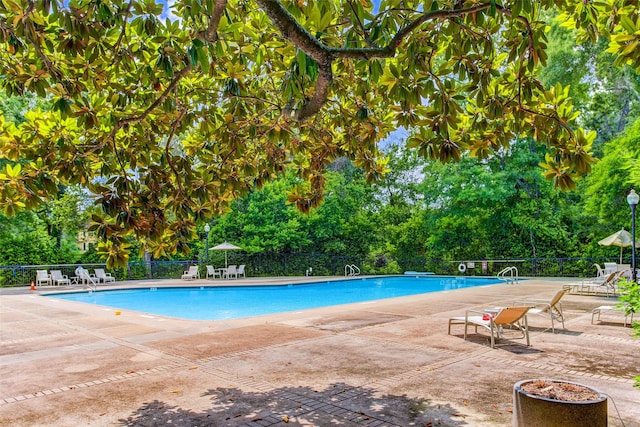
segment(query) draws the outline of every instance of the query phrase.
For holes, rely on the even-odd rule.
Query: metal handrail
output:
[[[499,280],[503,280],[514,284],[518,283],[518,270],[515,266],[511,266],[505,268],[499,272],[498,272],[496,276]]]
[[[360,275],[360,269],[354,264],[348,264],[346,265],[345,266],[345,276],[356,276]]]

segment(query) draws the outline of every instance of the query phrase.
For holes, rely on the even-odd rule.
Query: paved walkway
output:
[[[511,426],[513,383],[526,378],[556,378],[587,384],[609,395],[609,426],[640,426],[640,389],[633,388],[633,377],[640,374],[640,339],[632,339],[632,330],[622,325],[623,315],[604,312],[600,322],[591,325],[591,308],[614,301],[603,297],[568,295],[562,300],[568,318],[566,329],[551,333],[548,319],[531,315],[532,347],[522,346],[521,340],[505,341],[495,349],[489,349],[487,334],[473,334],[464,342],[460,325],[447,335],[447,318],[463,314],[466,310],[512,304],[523,298],[550,298],[562,285],[563,281],[535,279],[512,285],[503,284],[229,321],[186,321],[124,310],[117,316],[116,310],[37,295],[44,290],[0,289],[0,426],[14,426],[314,426]],[[180,281],[122,282],[116,286],[172,286],[185,283]],[[199,280],[187,284],[204,285],[213,281]],[[249,279],[234,282],[238,284],[256,283]]]

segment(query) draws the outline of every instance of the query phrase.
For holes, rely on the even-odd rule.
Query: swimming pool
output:
[[[101,290],[94,292],[74,292],[58,294],[47,294],[45,296],[122,309],[126,309],[166,316],[195,320],[217,320],[249,317],[336,305],[368,301],[499,283],[497,278],[438,277],[401,277],[391,276],[379,278],[366,278],[298,284],[255,286],[234,286],[143,288],[120,290]]]

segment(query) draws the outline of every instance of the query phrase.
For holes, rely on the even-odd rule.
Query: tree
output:
[[[607,51],[608,43],[602,38],[595,43],[587,42],[576,48],[574,30],[563,26],[553,21],[549,35],[548,64],[540,73],[541,80],[547,88],[560,83],[565,87],[570,86],[569,93],[575,105],[582,113],[578,120],[581,126],[597,131],[598,135],[594,143],[593,151],[596,157],[602,157],[604,143],[614,138],[629,124],[634,122],[640,116],[640,75],[630,66],[614,66],[615,55]]]
[[[374,193],[372,188],[366,184],[362,171],[357,169],[350,165],[346,165],[339,170],[333,170],[327,173],[326,197],[322,205],[310,213],[305,223],[310,242],[306,250],[312,252],[321,252],[331,254],[340,254],[358,257],[365,257],[369,254],[370,248],[380,241],[380,232],[377,221],[378,215],[372,212]]]
[[[573,237],[568,231],[566,198],[571,196],[544,185],[543,179],[536,171],[536,165],[544,156],[544,150],[527,139],[515,141],[511,148],[489,160],[482,161],[464,156],[459,163],[441,164],[433,162],[425,167],[422,187],[427,208],[423,213],[425,252],[427,258],[472,259],[518,257],[546,257],[565,256],[569,248],[573,248]]]
[[[566,89],[558,85],[546,90],[535,77],[546,61],[545,23],[539,12],[558,7],[565,22],[576,27],[578,41],[607,36],[618,62],[640,66],[637,1],[615,0],[614,4],[573,0],[460,1],[456,0],[382,0],[375,11],[370,0],[231,0],[179,0],[174,3],[175,20],[161,19],[162,6],[151,1],[0,0],[0,63],[5,91],[14,95],[33,93],[51,100],[53,111],[32,110],[19,126],[1,121],[0,155],[11,161],[0,175],[0,190],[5,213],[34,208],[57,193],[57,184],[80,184],[93,192],[104,214],[92,216],[108,265],[121,264],[127,260],[126,235],[155,244],[154,252],[163,254],[186,250],[197,223],[226,210],[230,202],[292,168],[301,179],[288,199],[305,212],[322,202],[326,166],[341,155],[350,158],[372,182],[382,177],[386,167],[375,144],[399,126],[419,128],[409,142],[425,157],[457,160],[465,149],[482,159],[509,145],[516,136],[526,133],[548,148],[544,174],[562,188],[572,188],[576,177],[589,171],[591,162],[590,147],[595,136],[574,127],[575,116]]]
[[[590,239],[595,242],[623,227],[630,229],[630,210],[626,198],[631,187],[640,188],[640,175],[638,171],[638,160],[640,156],[640,118],[616,138],[605,145],[603,158],[594,167],[593,173],[581,183],[581,187],[586,197],[584,205],[585,212],[592,216],[595,220],[592,229],[593,234]]]

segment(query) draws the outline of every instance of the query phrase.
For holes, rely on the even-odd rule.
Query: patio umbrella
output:
[[[598,244],[605,246],[620,246],[620,264],[622,264],[622,253],[623,247],[630,247],[632,244],[632,237],[630,233],[623,229],[599,241]],[[635,244],[636,248],[640,247],[640,243],[637,238]]]
[[[238,250],[243,249],[239,247],[229,243],[225,241],[224,243],[218,245],[208,249],[211,250],[224,250],[225,252],[225,268],[229,267],[228,266],[227,251],[230,250]]]

